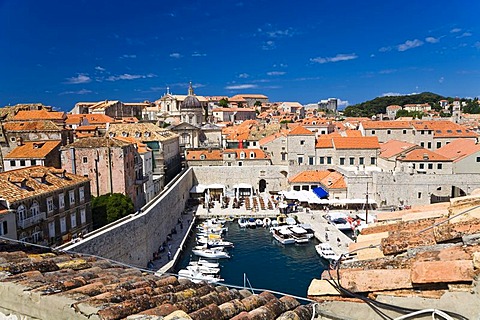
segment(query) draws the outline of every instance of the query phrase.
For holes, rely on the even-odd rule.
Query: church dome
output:
[[[202,106],[199,100],[195,96],[191,95],[188,95],[182,103],[181,108],[184,109],[191,109],[202,108]]]

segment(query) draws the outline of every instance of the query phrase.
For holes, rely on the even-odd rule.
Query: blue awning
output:
[[[312,190],[315,195],[321,199],[328,197],[329,193],[321,187],[317,187]]]

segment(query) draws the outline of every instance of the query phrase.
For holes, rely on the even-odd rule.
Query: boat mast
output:
[[[365,213],[366,219],[366,223],[368,226],[368,183],[367,181],[366,192],[366,208]]]

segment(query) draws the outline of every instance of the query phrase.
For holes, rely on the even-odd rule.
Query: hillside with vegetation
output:
[[[386,107],[390,105],[398,105],[403,106],[406,104],[416,104],[429,103],[433,109],[440,109],[439,101],[445,99],[449,100],[449,98],[430,92],[424,92],[418,94],[395,96],[386,96],[378,97],[372,100],[346,107],[344,111],[344,115],[350,117],[370,117],[379,114],[384,114],[386,111]]]

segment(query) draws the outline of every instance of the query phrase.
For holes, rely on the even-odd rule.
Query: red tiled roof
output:
[[[62,128],[50,120],[45,120],[41,121],[35,121],[13,122],[7,122],[3,124],[5,131],[18,131],[22,132],[27,131],[62,131]]]
[[[417,147],[418,147],[416,144],[410,143],[404,141],[394,140],[390,140],[380,145],[380,157],[385,158],[389,158],[393,156],[398,155],[405,152]]]
[[[411,128],[411,125],[409,121],[363,121],[362,124],[363,128],[367,130],[376,129],[407,129]]]
[[[48,111],[44,109],[40,109],[42,110],[22,110],[17,113],[13,118],[14,121],[23,121],[40,120],[44,120],[63,121],[66,119],[66,115],[64,112],[60,112]]]
[[[289,132],[288,135],[313,135],[315,134],[311,131],[307,129],[300,125],[299,125]]]
[[[435,152],[422,148],[418,148],[420,149],[415,149],[410,151],[406,153],[405,157],[401,157],[401,161],[417,161],[415,162],[422,161],[434,162],[438,161],[447,162],[451,161],[451,160]]]
[[[437,153],[443,156],[456,162],[470,155],[480,152],[480,145],[475,141],[471,139],[462,138],[460,139],[456,139],[436,150],[436,154]]]
[[[23,145],[18,146],[9,153],[4,157],[5,159],[22,158],[26,158],[39,159],[44,158],[55,149],[59,148],[61,141],[52,140],[54,141],[44,141],[24,142]]]
[[[342,174],[336,171],[327,170],[323,171],[313,170],[309,170],[307,171],[303,171],[299,173],[293,177],[289,179],[289,183],[293,184],[294,183],[320,183],[328,189],[346,189],[346,184],[344,178]]]
[[[334,148],[339,149],[378,149],[380,148],[377,136],[371,137],[336,137],[332,138],[333,142]]]

